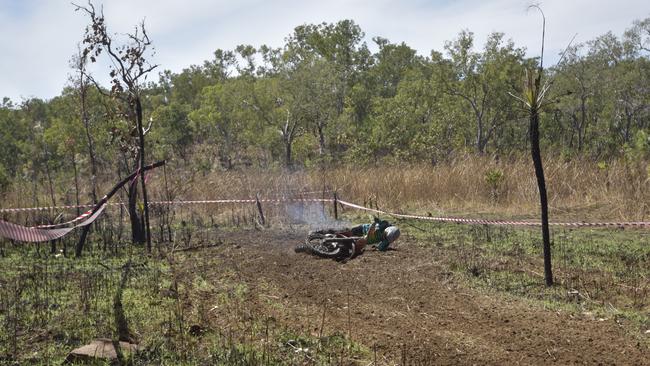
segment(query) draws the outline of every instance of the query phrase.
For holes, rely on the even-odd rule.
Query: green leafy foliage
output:
[[[144,127],[151,123],[147,145],[156,159],[179,160],[205,171],[252,166],[318,167],[341,163],[410,162],[439,162],[470,152],[502,156],[523,153],[528,150],[527,125],[518,101],[508,96],[508,92],[533,100],[520,86],[525,69],[535,70],[538,60],[525,58],[525,53],[502,33],[491,33],[480,49],[472,32],[464,30],[446,44],[443,52],[433,51],[425,57],[404,43],[395,43],[376,35],[374,53],[363,41],[365,34],[353,20],[344,20],[336,23],[306,24],[296,27],[281,47],[241,45],[232,50],[215,50],[213,58],[175,73],[168,71],[161,72],[158,82],[137,83],[143,106]],[[623,156],[635,160],[649,159],[642,140],[650,127],[650,65],[647,34],[648,20],[634,22],[621,38],[609,33],[569,49],[563,62],[547,71],[554,84],[540,113],[540,142],[543,150],[555,151],[567,160],[586,155],[603,162]],[[0,160],[8,182],[18,177],[37,178],[46,167],[57,175],[69,176],[71,156],[80,163],[81,175],[88,174],[88,140],[79,107],[78,85],[74,83],[50,101],[32,99],[16,104],[5,98],[0,108]],[[89,88],[85,108],[99,166],[109,167],[116,162],[134,158],[135,137],[130,112],[104,89]],[[86,56],[98,57],[101,52],[94,48]]]

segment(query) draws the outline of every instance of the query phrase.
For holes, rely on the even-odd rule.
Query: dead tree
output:
[[[136,27],[134,33],[127,34],[128,42],[122,45],[115,45],[113,37],[109,35],[102,9],[98,12],[90,1],[87,7],[74,4],[76,10],[84,11],[90,17],[91,23],[86,28],[83,43],[85,47],[82,52],[83,58],[89,58],[91,62],[96,62],[98,57],[103,53],[110,59],[110,74],[111,81],[110,96],[121,102],[122,110],[120,114],[134,125],[133,135],[137,137],[137,155],[133,166],[141,173],[146,161],[143,122],[143,113],[141,99],[141,84],[145,81],[147,76],[158,65],[151,65],[147,59],[152,47],[152,43],[147,33],[143,21]],[[133,237],[135,242],[147,242],[147,250],[151,252],[151,241],[147,192],[144,174],[139,174],[143,198],[144,216],[144,237]],[[129,199],[129,215],[137,217],[136,200]],[[135,229],[133,225],[140,221],[131,219],[133,229]],[[142,231],[137,229],[132,231],[134,234]],[[101,92],[99,85],[95,82]]]

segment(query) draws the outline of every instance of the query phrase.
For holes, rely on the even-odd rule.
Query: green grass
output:
[[[163,263],[147,260],[145,256],[135,259],[128,255],[118,256],[88,256],[78,260],[63,257],[47,256],[37,257],[33,248],[15,250],[0,260],[1,275],[0,280],[0,323],[2,327],[0,334],[0,362],[24,364],[33,363],[39,364],[60,363],[68,351],[99,337],[110,338],[114,336],[112,301],[118,287],[123,266],[130,260],[134,262],[132,273],[125,296],[127,316],[135,322],[150,316],[150,311],[141,307],[143,301],[157,296],[151,280],[167,272]],[[137,293],[137,306],[130,306],[133,302],[133,293]]]
[[[43,254],[34,247],[24,246],[5,251],[5,256],[0,258],[0,365],[33,365],[61,364],[68,352],[97,338],[116,338],[113,302],[125,265],[131,261],[130,277],[122,294],[122,302],[130,333],[145,350],[127,360],[130,364],[191,365],[216,364],[241,365],[330,364],[342,357],[367,359],[370,352],[361,345],[347,340],[345,336],[335,334],[320,338],[296,329],[285,328],[266,315],[246,313],[244,305],[252,293],[246,285],[238,281],[236,274],[225,272],[220,278],[210,278],[210,273],[202,270],[220,264],[217,258],[204,258],[193,252],[175,253],[173,262],[149,257],[140,248],[107,255],[97,251],[78,259]],[[281,308],[281,304],[266,299],[270,308]]]
[[[60,364],[68,352],[97,338],[112,338],[116,336],[113,302],[125,264],[131,262],[132,270],[122,296],[123,306],[131,334],[145,349],[129,361],[134,364],[188,365],[211,364],[308,364],[324,365],[357,359],[371,360],[371,350],[338,334],[317,337],[302,329],[290,329],[262,312],[255,314],[246,309],[247,302],[258,293],[240,281],[236,273],[222,270],[217,278],[210,269],[221,265],[219,257],[204,256],[201,251],[176,252],[171,260],[146,255],[141,247],[112,243],[105,252],[101,243],[93,242],[81,260],[51,255],[36,245],[2,245],[0,253],[0,365]],[[538,229],[441,224],[411,220],[399,220],[406,242],[434,248],[436,261],[456,278],[479,290],[515,298],[542,307],[600,318],[615,319],[633,334],[640,335],[650,327],[650,232],[638,230],[600,229],[552,230],[553,267],[556,284],[551,287],[544,286],[544,280],[540,234]],[[211,243],[210,233],[198,234],[195,222],[177,230],[177,244],[188,245]],[[271,314],[284,306],[280,301],[264,297],[257,300]],[[368,221],[368,215],[348,216],[352,222]],[[261,281],[258,288],[272,285]]]
[[[641,230],[603,229],[552,229],[552,259],[555,284],[551,287],[545,287],[540,229],[444,224],[405,220],[399,222],[420,245],[436,247],[439,251],[439,262],[472,286],[480,289],[497,292],[536,302],[545,307],[569,309],[574,312],[588,314],[599,317],[615,318],[626,325],[630,332],[640,334],[650,328],[650,232]]]

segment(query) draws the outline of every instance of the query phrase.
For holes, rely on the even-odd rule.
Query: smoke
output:
[[[286,205],[286,212],[289,218],[295,223],[308,225],[311,230],[330,228],[335,229],[341,229],[352,226],[348,221],[344,221],[336,220],[328,214],[327,210],[321,203],[313,202],[299,202],[297,203],[291,203]]]

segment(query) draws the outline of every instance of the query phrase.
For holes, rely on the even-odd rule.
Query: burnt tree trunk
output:
[[[48,157],[46,154],[45,165],[46,176],[48,181],[50,197],[52,203],[53,209],[49,212],[51,213],[56,211],[56,202],[51,174],[48,162],[47,164]],[[50,250],[51,254],[55,254],[56,250],[56,246],[57,240],[51,240],[50,242],[51,246]],[[49,216],[48,220],[50,223],[54,223],[53,218]]]
[[[128,191],[128,205],[127,207],[129,215],[130,225],[131,223],[132,239],[133,243],[143,244],[145,241],[145,234],[141,219],[138,214],[137,203],[137,192],[138,194],[137,185],[137,176],[133,181],[129,182]]]
[[[145,236],[147,244],[147,251],[151,253],[151,233],[149,220],[148,199],[145,180],[145,175],[142,169],[145,165],[145,157],[144,134],[142,120],[143,119],[141,102],[139,97],[135,97],[136,116],[139,139],[139,152],[140,158],[139,165],[141,172],[140,179],[143,197],[144,221]]]
[[[136,178],[140,171],[136,171],[125,178],[114,186],[111,191],[104,196],[94,207],[90,212],[95,212],[104,204],[123,186]],[[75,255],[78,259],[81,256],[84,244],[88,231],[90,225],[83,226],[83,227],[80,239],[76,247],[75,251]],[[141,169],[142,172],[162,166],[165,164],[165,161],[161,161],[156,163],[146,166]]]
[[[71,154],[73,168],[74,174],[75,193],[76,211],[78,217],[81,213],[80,206],[79,185],[78,173],[76,157],[74,151],[72,151]],[[93,202],[93,204],[95,203],[97,202]]]
[[[547,286],[553,285],[553,279],[551,261],[551,256],[550,237],[548,219],[548,203],[546,186],[539,143],[539,115],[538,110],[535,105],[530,112],[530,124],[529,128],[531,147],[531,154],[534,165],[540,197],[541,213],[541,218],[543,241],[544,268],[545,274],[545,281]]]

